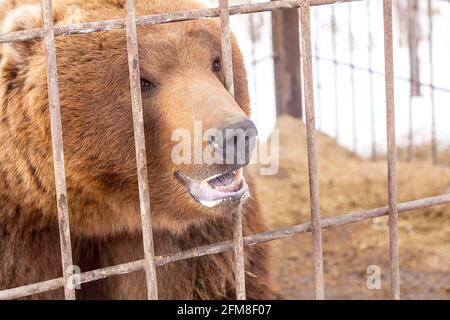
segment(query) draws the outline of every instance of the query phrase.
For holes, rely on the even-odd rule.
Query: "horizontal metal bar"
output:
[[[140,26],[160,24],[175,22],[197,20],[208,18],[220,17],[220,8],[207,8],[209,9],[192,10],[188,11],[156,14],[145,16],[136,17],[136,25]],[[83,34],[95,32],[121,29],[125,29],[125,19],[113,19],[109,20],[60,26],[54,27],[54,32],[56,37],[77,34]],[[299,0],[295,1],[278,1],[230,6],[230,15],[246,14],[272,11],[280,9],[299,8],[300,4]],[[0,33],[0,43],[34,40],[43,38],[46,32],[41,28],[32,29],[7,33]],[[315,6],[348,2],[355,2],[363,0],[311,0],[311,6]]]
[[[172,263],[188,259],[224,252],[233,248],[233,241],[231,240],[215,244],[207,245],[172,254],[155,257],[155,263],[157,267]],[[85,272],[80,275],[80,283],[87,283],[107,278],[112,276],[126,274],[138,271],[143,270],[144,266],[144,260],[136,261]],[[338,226],[360,222],[379,217],[386,216],[389,211],[389,206],[382,207],[328,218],[321,220],[321,228],[325,229]],[[36,283],[11,289],[0,291],[0,300],[11,299],[15,299],[54,290],[63,287],[63,278],[55,279]],[[286,238],[290,236],[307,232],[311,232],[311,223],[302,224],[274,230],[244,237],[244,246],[250,246],[275,240]],[[450,204],[450,194],[426,198],[402,203],[398,205],[399,214],[415,210],[422,209],[445,204]]]

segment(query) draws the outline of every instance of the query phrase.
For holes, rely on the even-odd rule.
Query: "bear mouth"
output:
[[[204,206],[210,208],[215,207],[224,202],[239,202],[248,191],[248,187],[243,174],[243,168],[241,168],[236,170],[213,176],[200,181],[192,179],[178,171],[175,174],[185,185],[192,197],[198,202]]]

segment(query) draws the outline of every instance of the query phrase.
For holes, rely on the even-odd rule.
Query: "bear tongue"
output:
[[[209,180],[197,181],[190,180],[179,173],[178,176],[186,185],[192,197],[204,206],[211,208],[216,206],[225,201],[236,200],[240,201],[243,195],[248,193],[248,188],[243,175],[243,169],[241,169],[221,175]]]

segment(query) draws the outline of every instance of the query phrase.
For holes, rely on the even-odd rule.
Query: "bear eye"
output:
[[[141,90],[144,91],[149,90],[155,88],[156,85],[152,82],[146,79],[142,78],[141,77],[140,82]]]
[[[216,58],[213,63],[212,68],[213,72],[219,72],[221,69],[221,63],[220,58]]]

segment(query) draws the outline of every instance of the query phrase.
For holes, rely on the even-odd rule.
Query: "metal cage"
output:
[[[219,0],[219,7],[206,9],[135,17],[135,0],[127,0],[125,8],[126,18],[61,26],[54,26],[53,21],[51,0],[42,0],[42,11],[44,24],[42,28],[0,34],[0,43],[42,39],[45,45],[55,180],[63,273],[63,277],[0,291],[0,299],[16,299],[64,287],[65,299],[75,299],[75,290],[73,284],[72,258],[67,193],[66,189],[62,131],[55,47],[55,37],[125,28],[127,43],[137,166],[145,259],[100,269],[83,272],[76,278],[79,283],[86,283],[122,274],[145,270],[149,299],[158,299],[156,267],[182,260],[234,250],[236,283],[236,299],[245,299],[244,246],[251,246],[301,233],[311,232],[314,248],[315,298],[325,299],[321,229],[372,219],[389,214],[389,228],[391,279],[391,293],[393,299],[400,299],[399,251],[398,236],[398,213],[450,203],[450,195],[437,196],[404,203],[397,203],[397,166],[395,128],[392,15],[392,0],[383,0],[384,7],[385,80],[386,88],[387,128],[388,158],[387,156],[389,201],[388,206],[329,218],[321,220],[315,133],[315,116],[313,92],[313,59],[311,46],[310,7],[314,6],[357,1],[361,0],[314,0],[278,1],[230,6],[228,0]],[[242,235],[242,205],[234,216],[234,239],[227,241],[203,246],[169,255],[155,256],[153,245],[150,202],[147,173],[147,166],[142,108],[136,28],[140,26],[219,17],[221,22],[222,38],[222,56],[225,68],[226,86],[230,94],[234,97],[233,70],[231,51],[229,19],[230,15],[247,14],[284,9],[296,9],[300,9],[301,38],[304,79],[304,96],[306,116],[311,207],[311,222],[247,236]]]

